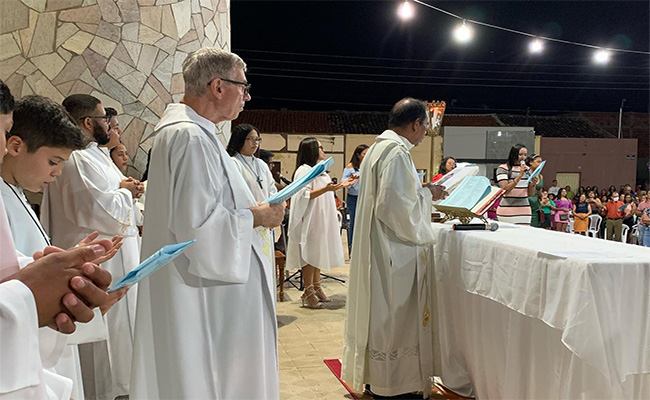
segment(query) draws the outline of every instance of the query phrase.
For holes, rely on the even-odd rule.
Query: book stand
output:
[[[456,219],[457,219],[463,224],[470,224],[473,219],[477,218],[486,224],[488,223],[484,216],[475,214],[469,210],[465,208],[456,207],[439,205],[435,205],[434,207],[445,214],[444,218],[439,222],[444,223]]]

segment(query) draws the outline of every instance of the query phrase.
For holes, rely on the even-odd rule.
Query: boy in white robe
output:
[[[39,347],[39,326],[49,325],[63,333],[72,333],[75,329],[74,320],[88,322],[94,315],[90,309],[107,301],[109,297],[104,291],[110,282],[110,274],[100,268],[83,263],[104,254],[106,243],[99,243],[63,253],[43,256],[44,253],[60,253],[60,249],[49,247],[33,256],[40,258],[19,271],[18,253],[15,249],[3,201],[0,196],[0,338],[0,398],[7,399],[14,398],[19,399],[30,398],[67,400],[71,396],[72,380],[43,369]],[[14,100],[7,86],[0,79],[0,165],[6,153],[5,140],[13,125]],[[77,276],[83,273],[89,280],[82,280]],[[70,293],[70,288],[76,289],[77,294]]]
[[[75,151],[64,164],[62,174],[45,187],[40,220],[52,239],[53,244],[62,247],[71,247],[97,229],[101,237],[110,238],[117,234],[123,236],[122,247],[113,259],[105,263],[104,267],[118,280],[139,264],[138,231],[136,225],[134,199],[142,193],[143,187],[137,180],[126,178],[119,172],[108,155],[97,146],[110,142],[108,119],[100,101],[91,95],[76,94],[67,97],[62,104],[92,143],[84,149]],[[108,329],[108,339],[80,346],[80,352],[86,397],[111,400],[118,396],[129,394],[130,370],[131,366],[136,294],[135,290],[130,290],[125,299],[110,309],[105,316]]]
[[[284,215],[284,205],[258,205],[234,163],[216,136],[215,123],[236,119],[249,97],[244,62],[235,54],[214,48],[203,48],[189,55],[183,64],[185,94],[181,104],[169,104],[157,128],[152,149],[142,247],[143,259],[166,244],[196,239],[196,243],[168,265],[141,282],[139,288],[131,397],[141,399],[279,399],[279,394],[273,253],[268,229],[279,225]]]
[[[409,151],[424,140],[428,124],[426,103],[409,98],[398,101],[389,114],[389,129],[380,135],[370,148],[361,166],[360,189],[353,242],[348,299],[346,308],[345,343],[342,367],[342,378],[357,390],[362,390],[363,384],[369,384],[372,392],[385,397],[420,391],[429,392],[429,377],[433,375],[433,364],[431,324],[433,301],[430,288],[432,269],[431,262],[434,240],[431,224],[432,201],[443,197],[444,193],[440,186],[422,185]]]

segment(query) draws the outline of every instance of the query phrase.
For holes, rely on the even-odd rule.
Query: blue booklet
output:
[[[126,286],[132,286],[159,269],[166,265],[184,251],[189,246],[196,242],[196,239],[191,241],[175,244],[163,246],[161,249],[149,257],[138,266],[122,278],[111,287],[108,292],[118,290]]]
[[[539,176],[544,166],[545,166],[546,160],[545,160],[541,162],[541,163],[535,170],[535,171],[531,173],[526,182],[527,184],[531,182],[533,178]]]
[[[287,200],[317,177],[323,173],[333,165],[334,161],[332,157],[329,158],[320,162],[311,168],[308,172],[297,179],[280,191],[262,202],[264,204],[278,204]]]
[[[463,208],[470,210],[480,201],[491,192],[492,188],[489,179],[483,176],[466,176],[454,191],[444,200],[439,204],[443,206]]]

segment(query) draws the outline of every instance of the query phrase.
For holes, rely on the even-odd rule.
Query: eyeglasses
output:
[[[252,142],[256,142],[258,143],[262,142],[262,138],[256,137],[258,138],[252,137],[248,137],[244,139]]]
[[[251,88],[251,84],[252,83],[233,80],[228,79],[220,77],[218,77],[209,81],[207,85],[210,86],[212,82],[215,79],[220,79],[226,82],[228,82],[234,84],[241,85],[245,88],[243,94],[247,96],[250,92]]]
[[[322,145],[318,147],[319,149],[324,151],[324,147]]]
[[[80,118],[82,121],[86,119],[87,118],[104,120],[108,125],[111,118],[111,116],[106,115],[104,116],[85,116]]]

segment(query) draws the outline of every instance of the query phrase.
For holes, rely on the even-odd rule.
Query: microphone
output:
[[[292,182],[283,176],[284,175],[279,174],[279,178],[284,184],[288,185],[292,183]]]
[[[498,230],[498,223],[494,222],[489,223],[491,224],[476,223],[472,224],[453,224],[451,229],[458,231],[462,231],[485,230],[494,231]]]

